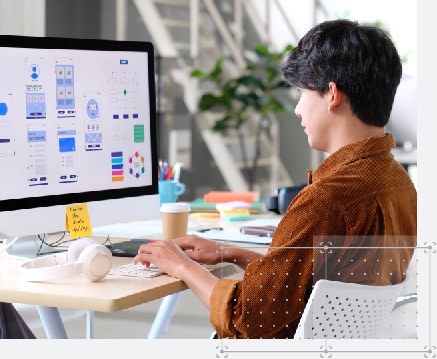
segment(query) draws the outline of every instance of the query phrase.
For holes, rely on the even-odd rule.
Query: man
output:
[[[321,164],[314,173],[310,172],[308,185],[294,198],[277,228],[266,256],[233,246],[219,252],[217,243],[195,236],[188,236],[170,241],[159,241],[142,246],[133,262],[153,263],[169,274],[184,281],[210,311],[211,322],[220,337],[247,338],[293,338],[296,329],[313,285],[320,278],[377,285],[395,284],[403,280],[416,243],[417,223],[417,193],[407,173],[394,159],[390,151],[394,144],[393,135],[385,133],[384,128],[388,121],[397,87],[402,73],[402,65],[394,44],[386,33],[380,29],[345,20],[323,22],[309,31],[283,61],[284,79],[301,91],[301,97],[295,109],[311,147],[331,154]],[[222,254],[225,261],[236,263],[245,269],[243,280],[217,279],[198,263],[211,264],[220,262]],[[333,248],[327,256],[326,245]]]

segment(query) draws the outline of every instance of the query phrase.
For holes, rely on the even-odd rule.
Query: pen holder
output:
[[[160,206],[164,203],[171,203],[176,202],[178,196],[184,194],[186,188],[185,184],[177,181],[167,180],[158,180],[158,186],[160,201]]]

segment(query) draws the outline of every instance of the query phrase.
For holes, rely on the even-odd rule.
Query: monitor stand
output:
[[[5,240],[4,245],[6,248],[5,252],[7,256],[13,258],[22,260],[26,260],[35,259],[44,255],[51,254],[59,252],[63,252],[68,249],[61,247],[52,247],[44,243],[41,247],[41,239],[36,235],[27,236],[19,237],[11,246],[7,247],[8,245],[13,239],[11,238]]]

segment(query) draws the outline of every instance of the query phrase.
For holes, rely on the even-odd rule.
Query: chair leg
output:
[[[412,302],[417,301],[417,293],[409,293],[411,294],[406,294],[401,296],[397,299],[393,309],[394,309],[408,303]]]

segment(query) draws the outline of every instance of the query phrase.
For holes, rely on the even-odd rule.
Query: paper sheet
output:
[[[126,223],[122,223],[99,227],[93,228],[92,236],[103,237],[117,238],[138,239],[145,239],[153,235],[158,235],[162,234],[162,223],[160,219],[159,220],[143,221],[134,222]],[[200,226],[204,226],[208,224],[207,222],[189,221],[188,224],[188,228],[196,228]]]
[[[231,227],[227,228],[223,228],[222,230],[212,230],[204,232],[191,231],[187,234],[194,234],[204,238],[218,241],[233,242],[240,242],[256,244],[270,244],[272,239],[273,238],[267,237],[263,237],[251,235],[244,234],[240,232],[239,228]]]
[[[256,219],[252,221],[248,221],[243,224],[245,226],[277,226],[282,218],[283,217],[279,218],[266,218]]]

